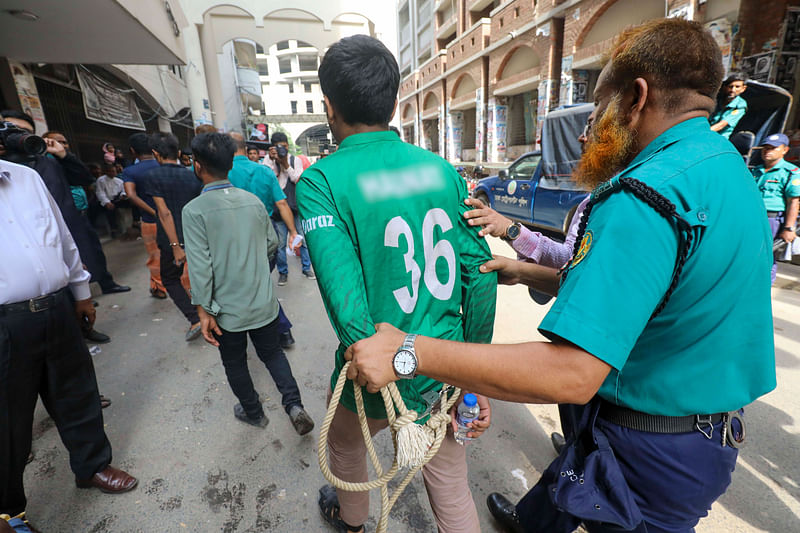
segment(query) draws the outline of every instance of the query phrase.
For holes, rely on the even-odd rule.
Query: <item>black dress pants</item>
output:
[[[224,367],[232,390],[247,414],[252,418],[258,418],[264,413],[258,394],[255,390],[247,364],[247,336],[249,335],[259,359],[265,364],[282,396],[282,404],[287,414],[293,405],[302,406],[299,389],[285,354],[280,345],[279,321],[277,318],[264,327],[246,331],[232,332],[223,329],[223,335],[214,335],[219,342],[219,349]]]
[[[98,236],[96,232],[89,222],[88,216],[81,216],[80,220],[77,224],[80,226],[74,231],[70,230],[79,252],[82,261],[91,275],[91,281],[98,282],[102,290],[106,290],[117,284],[107,269],[107,262]]]
[[[170,248],[159,247],[160,251],[160,271],[163,284],[173,302],[184,315],[191,325],[196,324],[200,322],[196,307],[191,304],[191,300],[180,280],[187,263],[183,263],[180,267],[175,265],[173,255]]]
[[[71,468],[77,478],[87,479],[106,468],[111,461],[111,446],[105,434],[95,373],[91,357],[85,344],[67,289],[58,293],[53,308],[38,312],[0,313],[0,514],[16,515],[25,510],[26,500],[23,485],[23,473],[31,447],[33,416],[38,395],[55,423],[63,443],[69,452]]]

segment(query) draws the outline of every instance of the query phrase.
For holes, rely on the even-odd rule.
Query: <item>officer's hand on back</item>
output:
[[[475,198],[466,198],[465,203],[474,208],[463,215],[468,221],[471,226],[479,225],[483,227],[478,234],[483,237],[490,235],[497,237],[504,237],[508,228],[512,223],[512,221],[491,208],[486,206],[479,200]]]

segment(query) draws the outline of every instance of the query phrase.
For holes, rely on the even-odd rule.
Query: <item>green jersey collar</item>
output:
[[[402,141],[397,134],[390,130],[386,130],[384,131],[368,132],[353,134],[344,139],[339,146],[342,148],[354,145],[364,144],[381,141]]]

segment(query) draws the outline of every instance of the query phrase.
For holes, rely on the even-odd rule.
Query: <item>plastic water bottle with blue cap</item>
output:
[[[468,424],[476,420],[480,413],[480,408],[477,403],[477,397],[471,393],[466,393],[457,408],[457,420],[458,428],[454,436],[455,440],[462,445],[473,439],[466,436],[471,430]]]

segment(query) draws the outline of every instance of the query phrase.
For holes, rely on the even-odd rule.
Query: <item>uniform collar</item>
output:
[[[736,96],[736,97],[726,104],[725,108],[736,108],[743,107],[746,103],[744,99],[739,95]]]
[[[622,174],[641,164],[659,151],[672,144],[683,139],[708,131],[708,119],[701,117],[696,117],[684,121],[677,124],[665,131],[644,148],[625,169],[619,174]]]
[[[341,148],[353,145],[365,144],[373,142],[386,141],[401,141],[397,134],[390,130],[385,131],[367,132],[354,134],[349,136],[341,142],[339,146]]]
[[[239,160],[246,159],[244,160],[250,161],[248,157],[245,155],[241,155],[241,154],[239,155],[235,155],[233,159],[234,161]]]
[[[786,161],[783,157],[779,162],[775,164],[772,168],[768,170],[764,167],[763,169],[765,173],[774,171],[779,170],[792,170],[794,165]]]

